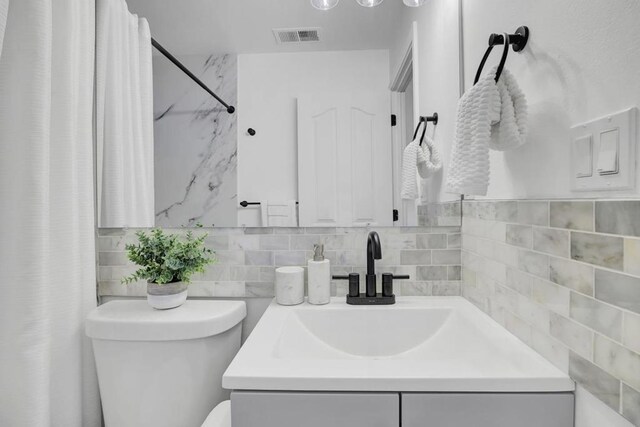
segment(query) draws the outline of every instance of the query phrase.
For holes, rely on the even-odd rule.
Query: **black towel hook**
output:
[[[428,122],[433,122],[435,126],[436,125],[438,124],[438,117],[439,119],[438,113],[433,113],[433,115],[431,116],[420,116],[419,121],[419,122],[414,133],[413,140],[415,140],[421,125],[424,123],[424,127],[421,136],[419,145],[421,146],[424,139]]]
[[[495,81],[498,82],[504,68],[508,54],[509,46],[513,47],[514,52],[521,52],[527,44],[529,37],[529,28],[525,26],[520,26],[513,35],[505,33],[504,35],[496,34],[491,34],[489,38],[489,46],[483,57],[476,74],[474,81],[474,85],[479,81],[483,68],[494,46],[504,44],[504,48],[501,60],[496,73]]]
[[[502,38],[506,38],[507,42],[504,47],[501,59],[496,72],[495,78],[495,82],[498,82],[504,68],[508,54],[509,48],[509,36],[506,32]],[[482,73],[483,68],[495,45],[490,43],[488,48],[485,53],[482,59],[476,74],[474,81],[474,86],[478,82]]]

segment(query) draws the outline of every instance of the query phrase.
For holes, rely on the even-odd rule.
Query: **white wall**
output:
[[[636,0],[482,0],[463,0],[465,83],[467,88],[471,85],[480,60],[486,49],[489,35],[493,32],[513,32],[518,26],[527,25],[532,30],[529,45],[521,55],[510,52],[507,67],[513,72],[527,97],[530,109],[530,133],[527,144],[519,149],[505,153],[493,152],[491,158],[491,180],[487,198],[575,198],[593,196],[609,197],[639,194],[640,184],[634,192],[589,194],[571,193],[569,177],[570,157],[570,128],[574,125],[640,104],[640,35],[638,24],[640,20],[640,3]],[[500,52],[494,52],[486,67],[488,69],[499,61]]]
[[[238,55],[238,200],[258,201],[265,200],[297,200],[297,120],[296,97],[301,93],[352,92],[389,88],[389,58],[387,50],[365,50],[355,51],[261,54]],[[238,209],[238,226],[260,226],[259,209],[249,207]],[[257,130],[253,138],[247,134],[248,127]]]
[[[395,76],[407,46],[411,39],[412,22],[417,22],[418,34],[417,46],[413,46],[417,54],[417,72],[413,78],[419,105],[418,111],[414,111],[416,118],[421,115],[430,115],[436,111],[439,115],[439,124],[435,128],[429,123],[427,134],[432,136],[444,159],[443,171],[425,182],[423,188],[426,193],[428,202],[458,200],[459,196],[443,192],[443,178],[449,163],[454,133],[455,118],[459,96],[459,55],[458,6],[457,0],[431,0],[418,8],[405,8],[403,16],[397,25],[398,31],[390,54],[391,62],[391,79]]]

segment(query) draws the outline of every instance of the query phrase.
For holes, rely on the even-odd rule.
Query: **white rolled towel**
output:
[[[401,199],[414,200],[418,198],[417,173],[417,155],[420,141],[414,140],[407,145],[403,153],[402,174],[402,178]]]
[[[435,145],[433,139],[425,135],[422,145],[418,145],[417,152],[417,170],[420,177],[424,179],[429,178],[442,169],[442,160],[439,151]]]
[[[496,66],[487,75],[483,77],[463,95],[458,104],[455,135],[450,166],[446,181],[447,191],[452,193],[474,195],[487,195],[490,171],[489,156],[489,149],[504,151],[518,147],[525,143],[527,128],[527,109],[526,98],[518,86],[513,75],[505,68],[497,85],[495,81]]]
[[[297,206],[295,200],[279,201],[273,201],[263,200],[260,202],[261,212],[262,226],[267,227],[298,227],[298,222]]]
[[[489,145],[492,150],[504,151],[517,148],[526,142],[528,114],[526,97],[520,88],[512,73],[505,68],[497,84],[497,88],[499,96],[498,100],[499,118],[497,122],[493,121],[491,129],[491,139]]]
[[[499,120],[496,109],[499,99],[495,78],[496,68],[484,76],[462,96],[458,103],[455,133],[450,166],[447,173],[446,186],[448,192],[459,194],[480,195],[486,195],[489,182],[489,142],[491,138],[491,124]]]
[[[419,198],[418,181],[421,178],[426,179],[431,177],[437,172],[442,169],[442,161],[439,151],[430,137],[426,135],[421,146],[418,138],[408,144],[403,153],[402,180],[401,199],[415,200]]]

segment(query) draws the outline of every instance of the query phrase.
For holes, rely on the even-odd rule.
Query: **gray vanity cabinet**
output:
[[[402,427],[459,427],[463,426],[484,427],[574,427],[574,393],[454,393],[440,394],[402,393]]]
[[[231,394],[232,427],[470,427],[574,427],[574,393],[389,393],[309,392],[264,392],[238,391]]]
[[[233,427],[399,427],[400,415],[400,395],[396,393],[365,393],[313,392],[309,393],[299,392],[261,392],[240,391],[231,393],[231,410]]]

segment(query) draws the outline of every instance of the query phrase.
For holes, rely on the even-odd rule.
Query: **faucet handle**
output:
[[[393,295],[393,279],[400,280],[409,280],[411,276],[407,275],[394,275],[391,273],[382,273],[382,295],[387,297]]]
[[[332,278],[334,280],[349,280],[349,291],[348,295],[351,297],[358,297],[360,294],[360,278],[358,273],[349,273],[348,276],[333,275]]]

